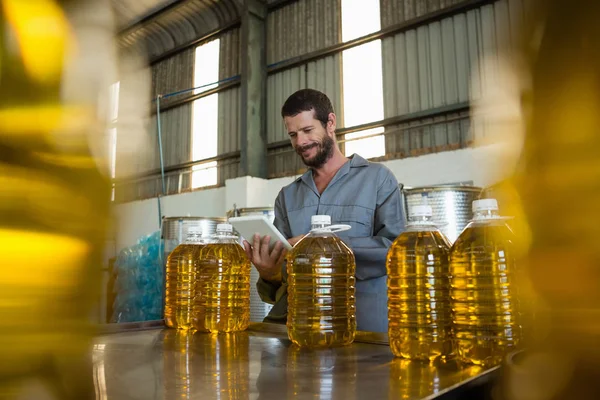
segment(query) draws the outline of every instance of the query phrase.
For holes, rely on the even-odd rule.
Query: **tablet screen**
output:
[[[270,251],[274,247],[277,241],[281,241],[286,249],[291,249],[292,247],[287,240],[267,218],[263,215],[248,215],[250,216],[236,217],[229,218],[229,223],[231,223],[239,234],[247,241],[251,243],[254,234],[258,233],[262,237],[269,235],[271,237],[269,245]]]

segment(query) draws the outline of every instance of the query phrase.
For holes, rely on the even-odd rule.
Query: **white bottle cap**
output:
[[[322,225],[320,224],[330,225],[331,223],[331,217],[328,215],[315,215],[311,217],[311,225]]]
[[[233,228],[231,224],[224,223],[216,225],[216,229],[217,231],[226,232],[233,232]]]
[[[432,207],[428,205],[415,205],[410,208],[410,213],[409,211],[410,216],[417,217],[431,217],[433,213],[432,212]]]
[[[472,208],[473,212],[484,211],[497,211],[498,209],[498,204],[496,199],[482,199],[478,200],[474,200],[472,204]]]
[[[197,235],[201,236],[202,234],[202,228],[198,226],[191,226],[189,227],[188,228],[188,235],[194,234]]]

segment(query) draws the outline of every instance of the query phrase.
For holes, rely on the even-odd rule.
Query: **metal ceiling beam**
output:
[[[124,28],[119,30],[118,35],[120,36],[124,36],[130,33],[135,30],[142,28],[147,24],[152,22],[159,18],[163,14],[181,5],[190,0],[170,0],[169,2],[153,9],[149,12],[142,16],[133,20]]]
[[[232,22],[222,27],[212,31],[201,37],[192,41],[176,47],[164,53],[157,57],[150,60],[150,66],[164,60],[177,54],[189,48],[198,46],[204,43],[216,38],[222,34],[232,29],[240,27],[241,23],[241,19],[237,19]]]

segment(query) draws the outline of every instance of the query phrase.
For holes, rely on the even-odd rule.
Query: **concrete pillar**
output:
[[[267,178],[267,162],[266,107],[266,79],[267,75],[266,66],[266,17],[267,13],[266,4],[259,0],[245,0],[241,26],[242,41],[241,52],[242,61],[241,84],[241,153],[240,170],[241,176],[251,176],[263,178]]]

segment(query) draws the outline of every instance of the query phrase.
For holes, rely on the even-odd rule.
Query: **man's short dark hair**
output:
[[[301,89],[289,96],[282,107],[281,113],[282,117],[292,117],[304,111],[309,111],[314,110],[315,118],[320,121],[324,128],[327,126],[328,118],[329,114],[334,112],[332,104],[329,98],[323,93],[313,89]]]

